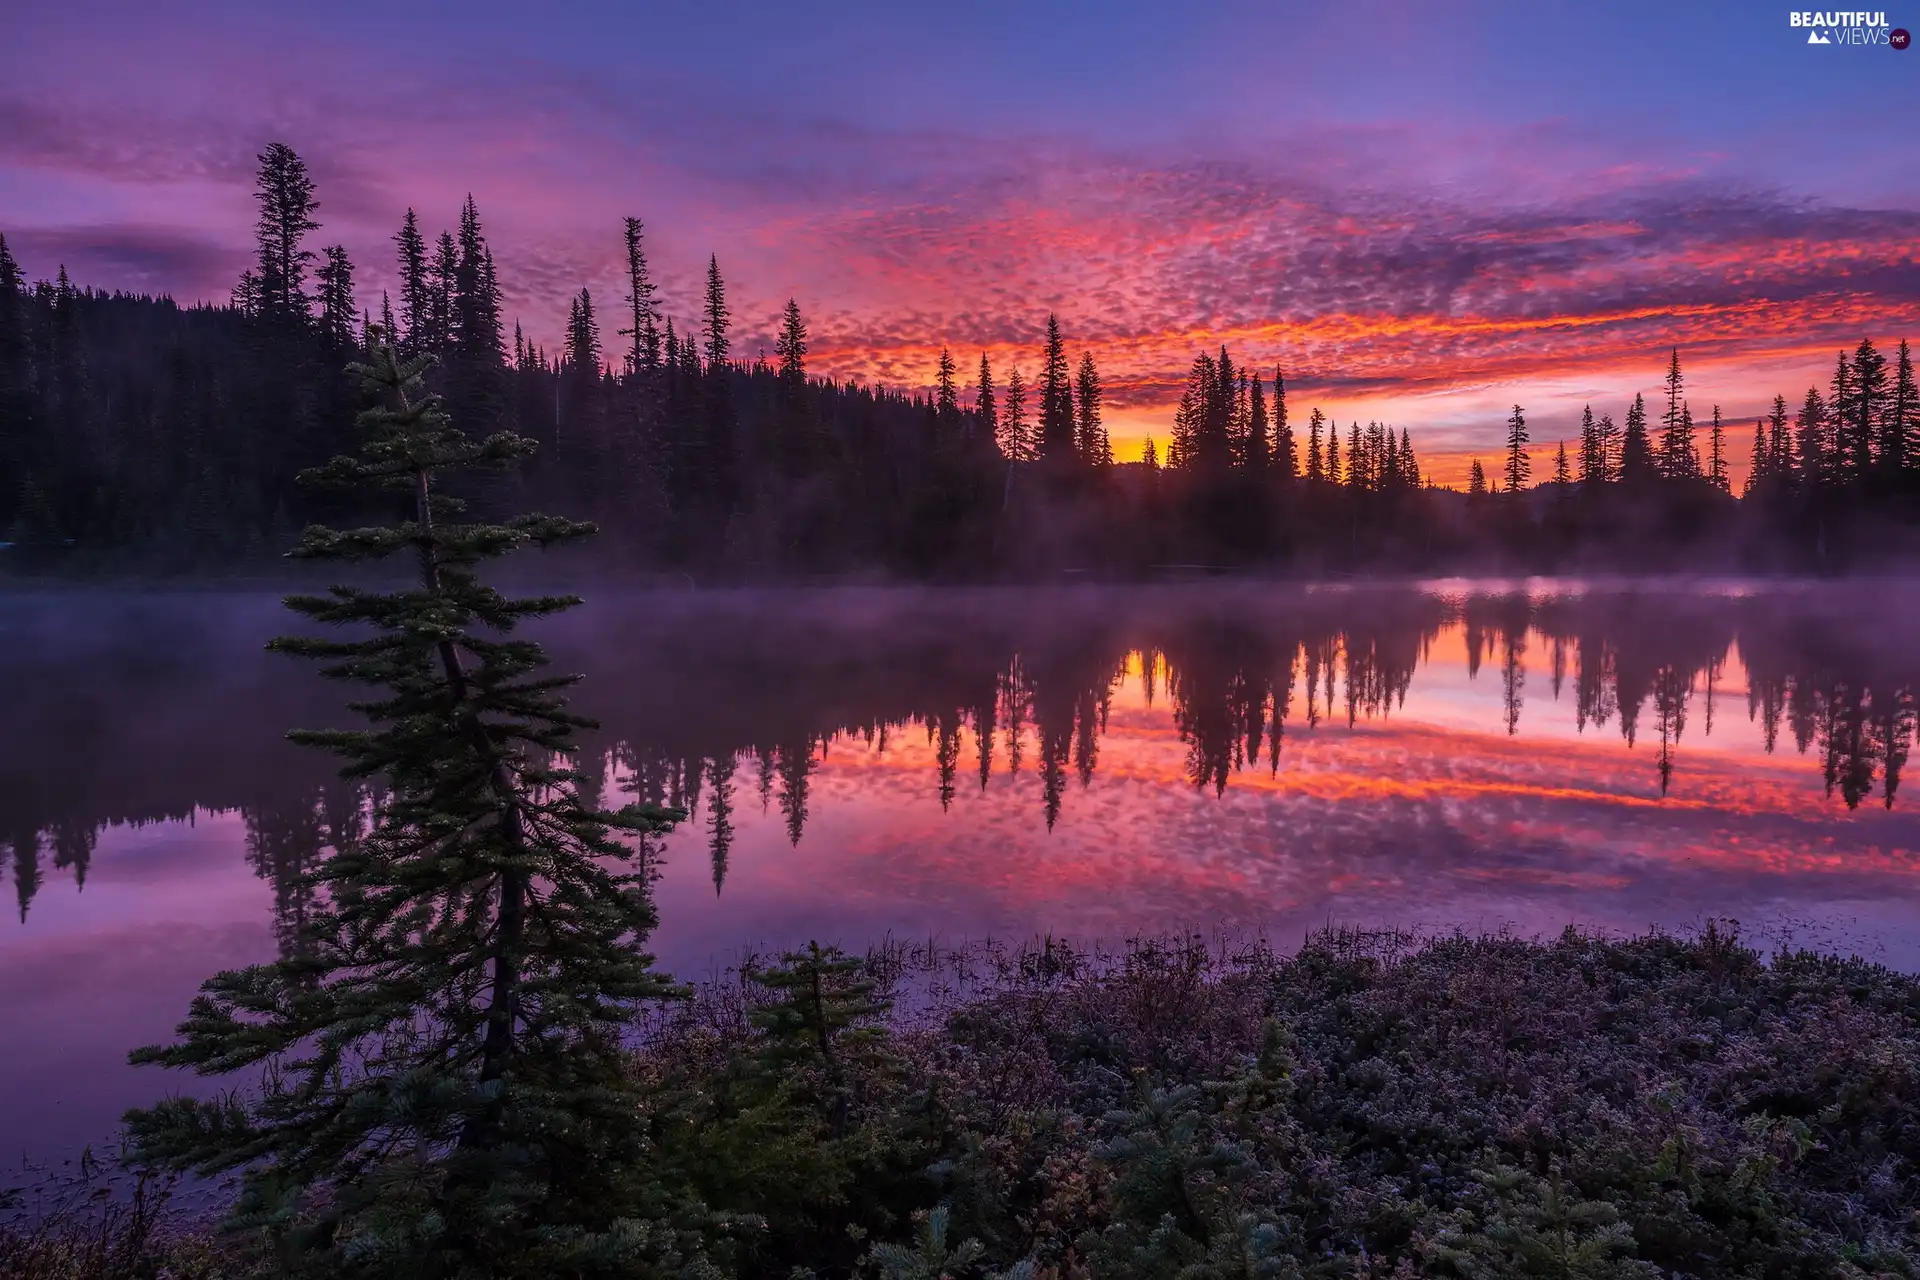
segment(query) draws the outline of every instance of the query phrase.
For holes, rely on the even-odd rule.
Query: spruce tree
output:
[[[1888,375],[1886,361],[1869,339],[1862,339],[1852,359],[1852,403],[1847,406],[1844,419],[1836,428],[1836,443],[1847,478],[1853,483],[1864,485],[1873,474],[1877,430],[1885,411]]]
[[[1047,319],[1042,375],[1038,448],[1039,456],[1059,463],[1076,457],[1075,426],[1071,393],[1070,370],[1057,317],[1050,312]]]
[[[980,361],[974,413],[977,431],[986,439],[991,440],[996,438],[999,426],[998,409],[989,357],[983,351]]]
[[[1476,458],[1471,461],[1469,472],[1469,480],[1467,493],[1470,498],[1484,497],[1487,492],[1487,482],[1484,468],[1480,460]]]
[[[1619,479],[1626,484],[1633,485],[1642,483],[1654,473],[1654,458],[1646,424],[1646,412],[1643,397],[1637,393],[1633,404],[1629,409],[1621,445]]]
[[[1572,483],[1572,473],[1563,440],[1558,442],[1555,461],[1553,481],[1557,497],[1564,497],[1570,490]]]
[[[1016,365],[1009,377],[1002,409],[999,433],[999,442],[1003,455],[1012,461],[1032,461],[1037,455],[1032,436],[1032,429],[1026,415],[1026,388],[1023,376]]]
[[[1507,423],[1507,456],[1504,470],[1507,492],[1516,495],[1524,491],[1530,478],[1531,464],[1527,449],[1529,434],[1522,408],[1516,403]]]
[[[1271,414],[1271,420],[1274,443],[1274,463],[1277,476],[1283,482],[1294,480],[1299,475],[1299,461],[1294,437],[1288,414],[1283,372],[1276,366]]]
[[[415,211],[409,207],[400,231],[394,237],[398,253],[401,282],[401,314],[404,320],[404,329],[401,334],[389,336],[410,354],[417,354],[428,348],[427,336],[431,325],[431,308],[427,272],[427,248],[418,228]]]
[[[1810,386],[1796,421],[1799,456],[1797,460],[1799,486],[1808,493],[1817,492],[1827,484],[1830,476],[1829,448],[1827,430],[1827,407],[1818,390]]]
[[[446,356],[453,340],[455,321],[454,313],[459,263],[457,248],[451,233],[442,232],[436,245],[428,275],[428,319],[423,350],[442,358]]]
[[[619,330],[620,335],[630,337],[627,367],[629,375],[658,372],[661,358],[657,288],[652,281],[644,249],[644,227],[639,217],[628,217],[623,220],[628,282],[627,300],[630,310],[630,328]]]
[[[1768,419],[1768,431],[1769,475],[1783,480],[1788,477],[1792,469],[1793,442],[1788,407],[1784,395],[1776,395]]]
[[[1686,464],[1692,456],[1691,435],[1684,430],[1682,393],[1684,382],[1676,347],[1672,351],[1669,369],[1664,380],[1669,405],[1662,418],[1663,429],[1660,443],[1658,464],[1661,474],[1670,479],[1680,479],[1691,473]]]
[[[285,143],[274,142],[260,154],[256,188],[258,211],[256,226],[257,304],[261,317],[282,322],[308,319],[308,301],[304,287],[306,268],[316,255],[303,247],[304,235],[320,226],[311,216],[319,208],[311,179],[301,158]]]
[[[935,410],[943,424],[952,421],[958,415],[958,395],[956,381],[957,368],[949,348],[943,345],[936,365],[935,400]]]
[[[599,329],[589,289],[583,287],[570,306],[565,349],[566,362],[575,379],[597,383],[601,374],[601,350]]]
[[[450,470],[507,466],[531,452],[531,442],[503,432],[476,443],[451,426],[420,381],[429,359],[400,360],[381,333],[370,364],[352,367],[379,403],[359,417],[369,439],[360,456],[338,458],[308,478],[383,495],[410,508],[400,523],[348,530],[309,527],[293,556],[348,565],[410,557],[413,585],[385,592],[350,586],[287,600],[307,620],[362,632],[350,639],[281,638],[272,649],[325,662],[325,674],[370,687],[365,728],[295,732],[294,739],[341,755],[347,777],[378,779],[385,789],[371,832],[335,848],[320,865],[307,934],[285,960],[220,974],[205,983],[174,1044],[137,1050],[132,1060],[216,1074],[263,1067],[257,1087],[209,1102],[179,1097],[127,1115],[135,1162],[200,1172],[243,1171],[235,1221],[270,1233],[281,1274],[548,1275],[624,1272],[669,1246],[648,1222],[634,1174],[647,1166],[647,1129],[619,1038],[639,1004],[669,991],[639,947],[655,925],[645,864],[631,844],[661,832],[677,814],[635,806],[614,815],[589,808],[566,766],[580,720],[560,698],[573,678],[544,676],[540,645],[513,635],[521,623],[575,606],[574,597],[505,598],[479,577],[480,564],[517,549],[577,540],[592,526],[530,514],[502,524],[468,523],[440,481]]]
[[[1579,467],[1581,484],[1590,491],[1595,490],[1601,482],[1603,464],[1600,457],[1597,425],[1591,408],[1588,404],[1583,409],[1579,449]]]
[[[1756,420],[1755,433],[1750,458],[1748,475],[1742,491],[1742,498],[1753,497],[1770,478],[1771,458],[1764,420]]]
[[[320,308],[319,331],[323,340],[337,350],[351,346],[355,343],[354,322],[356,316],[352,265],[343,246],[336,245],[324,248],[321,265],[316,275]]]
[[[1074,403],[1077,425],[1078,445],[1081,456],[1091,465],[1102,467],[1112,464],[1111,448],[1102,413],[1103,388],[1091,353],[1083,353],[1076,377]]]
[[[1911,350],[1908,342],[1903,339],[1898,347],[1892,388],[1884,400],[1878,430],[1877,463],[1888,489],[1904,485],[1920,460],[1920,387],[1917,387]]]
[[[1269,421],[1260,378],[1254,375],[1249,385],[1247,429],[1243,450],[1243,464],[1250,474],[1264,475],[1270,462]]]
[[[1837,486],[1851,481],[1852,425],[1856,417],[1858,399],[1853,367],[1845,350],[1838,354],[1823,412],[1823,455],[1826,483]]]
[[[778,378],[789,387],[804,386],[806,379],[805,358],[808,350],[806,325],[796,301],[790,298],[783,312],[781,326],[775,345]]]
[[[708,539],[711,545],[724,540],[726,524],[733,514],[739,486],[739,468],[737,426],[729,362],[731,313],[716,255],[710,255],[703,310],[706,333],[706,371],[700,385],[699,424],[694,499],[710,529],[719,536]],[[683,348],[683,359],[691,354],[690,343]]]
[[[448,309],[447,360],[447,407],[453,418],[465,427],[488,430],[504,413],[504,373],[501,301],[491,256],[473,197],[468,195],[461,212],[450,302]]]
[[[1316,407],[1310,412],[1307,463],[1305,477],[1309,483],[1318,485],[1324,478],[1324,472],[1321,442],[1321,433],[1325,420],[1320,410]]]
[[[724,283],[717,265],[717,254],[710,257],[703,310],[707,337],[705,355],[708,369],[716,374],[722,371],[726,363],[730,347],[728,334],[731,312],[726,300]]]

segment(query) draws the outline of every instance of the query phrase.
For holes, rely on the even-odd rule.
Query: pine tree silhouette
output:
[[[656,922],[645,877],[616,831],[644,841],[679,815],[634,807],[615,815],[587,809],[563,766],[581,719],[565,709],[538,644],[510,635],[520,622],[574,606],[572,597],[505,598],[479,578],[478,565],[515,549],[578,540],[592,527],[541,515],[473,524],[439,484],[449,470],[510,465],[530,453],[530,441],[503,432],[476,443],[451,426],[420,381],[429,359],[400,360],[382,333],[370,362],[353,368],[380,404],[361,415],[367,446],[311,474],[314,481],[410,495],[413,510],[402,523],[343,531],[311,526],[293,554],[304,559],[360,564],[404,554],[417,564],[413,586],[386,592],[344,586],[288,604],[313,622],[371,629],[366,639],[278,639],[273,648],[327,663],[326,674],[375,688],[361,730],[297,731],[295,740],[340,754],[349,776],[380,779],[385,789],[373,829],[323,862],[304,955],[210,978],[173,1044],[138,1050],[132,1060],[214,1073],[267,1064],[256,1093],[210,1101],[176,1098],[127,1116],[136,1162],[210,1172],[243,1170],[236,1215],[275,1235],[283,1268],[333,1274],[374,1257],[395,1270],[549,1267],[642,1248],[629,1220],[646,1213],[609,1174],[641,1158],[647,1132],[616,1034],[639,1002],[668,990],[638,946]],[[300,1215],[316,1211],[325,1229],[300,1228]]]

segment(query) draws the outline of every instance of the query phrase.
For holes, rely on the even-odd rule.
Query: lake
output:
[[[1827,584],[1435,583],[1396,587],[1247,584],[1063,590],[588,591],[589,606],[537,628],[562,669],[588,672],[574,704],[602,724],[583,738],[583,770],[609,806],[637,797],[683,806],[689,816],[665,842],[655,952],[687,978],[722,971],[742,949],[821,940],[1026,938],[1040,933],[1109,940],[1176,930],[1265,934],[1284,945],[1327,923],[1549,932],[1573,923],[1626,932],[1733,916],[1762,943],[1854,951],[1902,968],[1920,968],[1920,814],[1899,787],[1914,737],[1920,655],[1910,583]],[[293,945],[309,902],[301,873],[362,821],[368,797],[336,779],[330,758],[285,743],[286,728],[346,723],[341,690],[261,644],[297,621],[270,594],[20,592],[0,597],[0,849],[11,887],[0,938],[0,1158],[52,1158],[110,1135],[123,1108],[202,1081],[123,1065],[128,1048],[167,1036],[202,977]]]

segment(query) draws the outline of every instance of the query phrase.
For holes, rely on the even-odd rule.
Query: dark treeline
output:
[[[1668,568],[1680,563],[1837,570],[1901,551],[1920,506],[1920,404],[1906,342],[1889,358],[1869,340],[1839,357],[1831,383],[1756,423],[1742,501],[1729,482],[1746,427],[1691,408],[1676,350],[1661,401],[1585,418],[1578,437],[1544,453],[1519,405],[1506,425],[1507,451],[1492,471],[1476,460],[1465,494],[1433,485],[1405,428],[1332,422],[1317,408],[1299,412],[1282,370],[1251,368],[1225,349],[1196,356],[1169,436],[1137,463],[1115,463],[1104,420],[1102,378],[1091,352],[1074,353],[1052,315],[1031,369],[939,356],[930,398],[812,376],[807,321],[797,301],[786,304],[771,360],[739,350],[727,281],[711,258],[696,320],[677,324],[662,305],[638,218],[625,221],[626,284],[616,297],[574,296],[561,349],[545,350],[506,318],[492,250],[471,197],[450,230],[432,233],[410,209],[394,238],[399,295],[367,296],[343,247],[319,246],[319,199],[298,155],[277,143],[260,156],[256,260],[221,307],[78,288],[66,275],[28,285],[0,237],[0,540],[11,544],[2,563],[29,569],[186,571],[270,562],[306,523],[356,514],[343,500],[298,488],[296,473],[350,447],[356,393],[340,371],[376,330],[393,335],[403,354],[438,357],[431,380],[456,424],[477,437],[508,429],[538,442],[538,453],[512,480],[466,482],[481,511],[553,505],[592,517],[604,531],[596,556],[635,570],[747,578],[846,573],[977,580],[1074,572],[1115,576],[1239,567],[1427,569],[1458,565]]]
[[[1221,793],[1241,769],[1281,770],[1289,741],[1394,714],[1443,629],[1459,629],[1473,676],[1500,682],[1508,732],[1523,732],[1527,701],[1572,698],[1580,727],[1649,746],[1648,787],[1684,786],[1683,738],[1711,735],[1715,717],[1748,716],[1771,748],[1806,756],[1836,803],[1894,805],[1914,739],[1920,664],[1872,627],[1833,617],[1793,618],[1779,599],[1689,601],[1671,596],[1538,597],[1300,596],[1282,604],[1233,597],[1068,603],[1044,621],[993,597],[872,618],[858,603],[774,611],[750,598],[689,606],[664,596],[608,605],[591,629],[563,629],[551,641],[562,662],[600,670],[590,708],[604,727],[581,735],[582,789],[695,810],[721,888],[737,815],[751,805],[779,815],[793,844],[801,844],[813,806],[810,782],[837,743],[922,737],[935,745],[936,771],[926,782],[944,804],[1013,775],[1038,776],[1044,821],[1071,821],[1072,793],[1096,776],[1114,692],[1129,679],[1174,719],[1193,786]],[[323,690],[275,678],[275,660],[253,650],[269,611],[264,604],[201,612],[156,605],[12,627],[4,656],[21,692],[0,714],[0,835],[22,913],[51,873],[84,880],[91,851],[107,824],[186,819],[197,810],[239,811],[247,826],[249,859],[275,887],[279,918],[289,939],[307,905],[303,876],[321,850],[352,834],[373,798],[278,738],[281,723],[329,714]],[[1735,645],[1748,680],[1744,706],[1724,691]]]

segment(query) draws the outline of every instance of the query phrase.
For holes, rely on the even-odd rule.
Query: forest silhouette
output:
[[[786,303],[771,358],[742,351],[728,281],[713,257],[692,320],[667,315],[638,218],[624,220],[625,284],[618,297],[573,296],[562,348],[547,351],[507,319],[492,249],[471,196],[452,230],[433,234],[410,208],[394,239],[398,295],[368,296],[343,246],[316,247],[321,200],[300,156],[278,143],[260,155],[256,257],[224,307],[91,290],[65,274],[30,284],[0,238],[0,567],[27,572],[189,572],[271,564],[307,522],[379,517],[363,501],[301,490],[295,476],[347,448],[359,394],[340,370],[366,353],[370,327],[395,335],[402,356],[436,356],[429,380],[456,425],[477,438],[508,429],[538,445],[514,477],[468,479],[459,490],[482,514],[539,504],[574,511],[603,529],[592,564],[631,573],[763,581],[875,575],[936,581],[1126,577],[1237,570],[1425,572],[1440,568],[1669,570],[1682,565],[1832,571],[1904,558],[1920,511],[1920,398],[1906,341],[1885,353],[1870,338],[1839,354],[1829,383],[1792,396],[1751,389],[1772,411],[1750,425],[1689,401],[1680,350],[1667,351],[1661,395],[1585,414],[1576,438],[1546,442],[1517,403],[1501,430],[1506,446],[1473,461],[1465,493],[1434,486],[1407,426],[1334,422],[1302,397],[1338,385],[1338,371],[1312,382],[1223,348],[1196,353],[1171,426],[1139,462],[1115,462],[1104,414],[1111,398],[1092,350],[1075,350],[1057,314],[1026,367],[942,348],[927,395],[814,376],[803,307]],[[1732,483],[1737,455],[1748,460],[1740,498]]]

